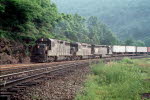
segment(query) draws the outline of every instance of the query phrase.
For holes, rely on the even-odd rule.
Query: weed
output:
[[[126,58],[118,62],[113,62],[106,64],[102,63],[102,62],[96,65],[93,66],[95,67],[91,67],[92,69],[93,74],[89,76],[88,75],[88,80],[85,84],[85,88],[83,92],[83,94],[78,94],[76,98],[74,99],[79,100],[141,100],[141,93],[149,93],[150,91],[150,86],[149,81],[145,81],[143,80],[149,78],[150,67],[144,67],[139,65],[140,60],[132,60],[128,58]],[[143,63],[142,61],[141,63]]]

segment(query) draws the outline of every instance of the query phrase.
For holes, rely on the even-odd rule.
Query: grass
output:
[[[92,74],[88,76],[88,79],[84,86],[85,86],[83,92],[77,95],[75,99],[76,100],[141,100],[141,95],[139,94],[146,93],[150,93],[150,81],[145,80],[148,79],[150,79],[150,59],[131,60],[131,59],[126,58],[118,62],[111,62],[107,64],[101,63],[92,67]]]

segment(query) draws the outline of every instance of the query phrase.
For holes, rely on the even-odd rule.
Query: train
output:
[[[31,53],[31,58],[30,56],[31,62],[52,62],[62,60],[75,60],[88,59],[101,58],[105,57],[120,56],[125,56],[146,55],[150,54],[150,47],[145,47],[129,46],[111,45],[99,45],[91,44],[76,42],[70,42],[61,40],[46,38],[41,38],[37,39]]]

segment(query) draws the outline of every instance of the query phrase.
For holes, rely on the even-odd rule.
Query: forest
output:
[[[94,44],[99,44],[108,45],[117,44],[120,42],[110,29],[97,18],[98,17],[91,16],[88,18],[81,16],[77,14],[70,14],[60,13],[58,10],[56,5],[49,0],[0,0],[0,38],[5,38],[17,41],[24,43],[25,41],[29,41],[29,45],[30,44],[38,38],[43,37],[53,38],[70,41],[80,42],[84,42]]]
[[[58,5],[58,8],[60,12],[68,13],[69,14],[73,14],[77,13],[88,18],[90,16],[95,16],[105,24],[116,34],[119,39],[123,41],[127,41],[131,40],[133,42],[137,42],[135,43],[130,43],[131,45],[138,44],[142,44],[148,46],[150,46],[150,27],[149,29],[150,23],[150,0],[81,0],[51,0],[54,2]]]

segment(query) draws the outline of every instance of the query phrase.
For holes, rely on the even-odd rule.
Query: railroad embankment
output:
[[[85,67],[83,64],[83,66],[71,68],[72,69],[65,69],[67,70],[60,72],[62,73],[57,73],[50,75],[46,76],[42,82],[42,84],[35,86],[33,86],[27,89],[24,93],[20,93],[17,100],[73,100],[75,97],[78,91],[83,90],[80,88],[83,88],[83,83],[85,82],[86,78],[86,77],[91,71],[90,72],[90,67],[86,65]]]
[[[145,100],[144,98],[149,98],[150,94],[150,58],[137,60],[132,60],[127,58],[117,62],[110,62],[106,64],[102,63],[97,64],[99,65],[94,65],[92,68],[92,75],[91,73],[88,77],[88,79],[85,83],[83,91],[77,94],[79,95],[76,96],[76,100],[142,100],[140,99]]]
[[[13,40],[4,39],[0,38],[0,55],[1,61],[0,59],[0,64],[13,64],[20,63],[24,63],[28,62],[29,64],[30,60],[29,57],[27,53],[28,52],[28,48],[26,46],[19,42],[17,42]]]

